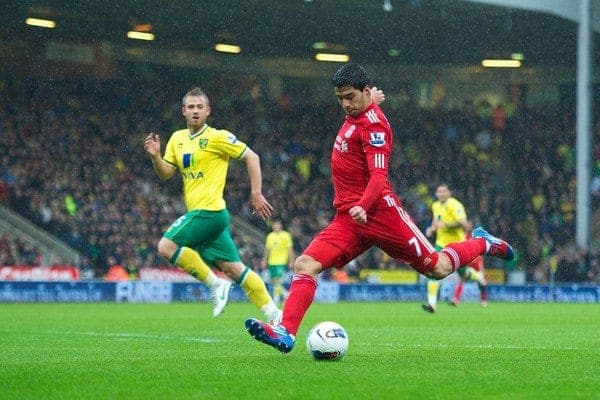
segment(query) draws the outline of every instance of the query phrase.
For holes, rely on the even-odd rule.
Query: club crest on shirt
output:
[[[369,142],[371,146],[377,147],[381,147],[385,145],[385,132],[371,132],[370,134],[370,138]]]
[[[346,153],[348,150],[348,144],[346,140],[341,138],[338,134],[334,143],[334,149],[339,151],[343,153]]]
[[[199,140],[199,146],[201,149],[205,149],[208,143],[208,139],[204,139],[204,138]]]

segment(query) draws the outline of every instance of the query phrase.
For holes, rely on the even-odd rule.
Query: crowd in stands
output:
[[[40,266],[42,263],[42,255],[41,251],[22,237],[6,233],[2,233],[0,236],[0,266],[13,266],[17,265],[24,266]]]
[[[80,251],[96,277],[105,276],[110,264],[117,263],[129,271],[168,264],[156,254],[156,245],[167,226],[184,212],[179,182],[158,182],[143,151],[142,141],[148,132],[159,133],[164,145],[170,133],[186,123],[180,113],[181,96],[195,84],[207,90],[213,110],[209,124],[232,131],[261,155],[265,195],[275,207],[275,215],[294,236],[297,251],[301,251],[333,214],[328,154],[343,116],[332,94],[331,101],[315,101],[300,92],[288,91],[275,98],[269,97],[259,77],[218,75],[192,82],[171,76],[133,78],[128,74],[106,81],[25,78],[5,71],[1,74],[0,119],[0,202]],[[411,103],[398,108],[383,106],[395,132],[395,148],[390,170],[392,184],[423,231],[431,219],[432,190],[439,182],[447,182],[464,205],[473,221],[514,244],[518,257],[512,264],[489,260],[489,267],[525,269],[529,281],[547,282],[552,269],[558,281],[600,282],[599,241],[595,241],[589,250],[575,247],[575,138],[573,114],[561,118],[521,107],[505,112],[498,106],[465,103],[462,107],[423,109]],[[230,211],[267,234],[268,226],[251,213],[246,169],[232,160],[225,197]],[[361,268],[405,268],[374,249],[348,266],[347,275],[356,276]],[[256,269],[260,263],[261,251],[234,232],[243,260]],[[600,179],[600,146],[594,153],[594,178]],[[593,197],[595,211],[599,211],[600,185]],[[596,126],[593,143],[599,144],[600,129]]]

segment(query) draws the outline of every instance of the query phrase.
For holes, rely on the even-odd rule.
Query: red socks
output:
[[[464,266],[480,255],[484,255],[486,251],[486,241],[482,238],[475,238],[460,242],[456,242],[448,245],[441,251],[449,257],[454,269],[455,270],[462,266]]]
[[[487,286],[479,284],[480,294],[481,301],[482,303],[487,302],[488,298],[487,290]]]
[[[455,287],[453,295],[453,302],[455,303],[459,303],[462,296],[464,285],[462,281],[458,281]]]
[[[317,282],[312,276],[304,274],[294,274],[290,287],[288,297],[284,304],[282,324],[291,335],[296,335],[302,320],[305,314],[312,303],[314,298],[317,286]]]

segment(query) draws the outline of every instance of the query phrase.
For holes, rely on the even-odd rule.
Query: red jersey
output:
[[[377,209],[379,205],[385,202],[384,197],[393,193],[388,178],[388,164],[393,143],[393,134],[389,123],[382,111],[375,103],[371,103],[360,116],[354,117],[347,115],[344,123],[338,132],[333,148],[331,158],[331,167],[334,190],[334,197],[333,206],[339,211],[345,211],[358,204],[362,197],[370,177],[374,174],[383,174],[386,178],[385,186],[373,204],[365,204],[365,211]]]

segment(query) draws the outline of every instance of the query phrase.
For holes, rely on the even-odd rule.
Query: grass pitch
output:
[[[248,303],[231,303],[222,317],[211,318],[212,305],[201,303],[173,304],[0,304],[0,398],[6,399],[374,399],[600,399],[600,306],[596,304],[522,304],[491,303],[485,310],[476,304],[462,304],[455,309],[440,303],[437,314],[425,314],[417,303],[361,303],[315,304],[309,311],[299,332],[296,347],[290,354],[284,355],[251,339],[242,325],[246,317],[261,315]],[[349,352],[342,360],[333,362],[313,361],[305,350],[304,338],[310,327],[321,320],[333,320],[346,327],[350,340]]]

